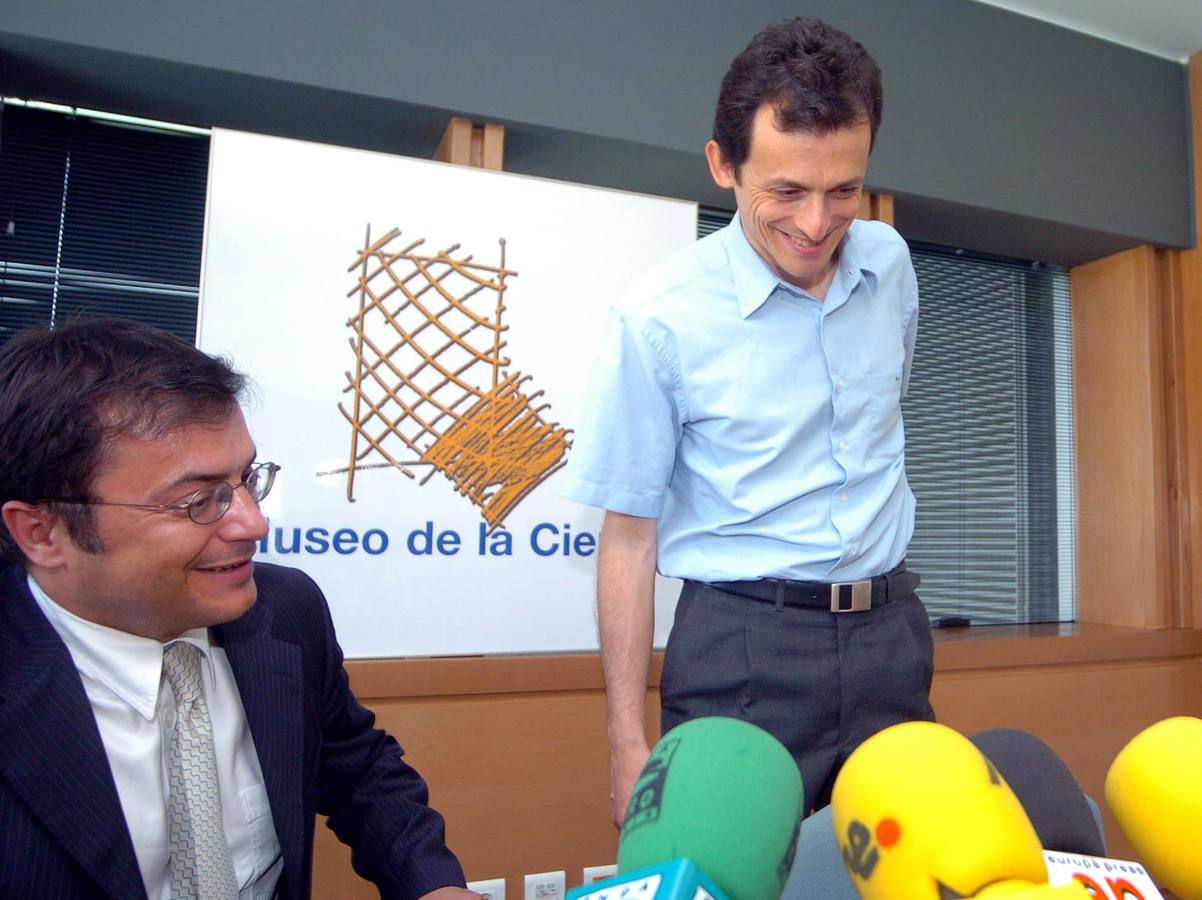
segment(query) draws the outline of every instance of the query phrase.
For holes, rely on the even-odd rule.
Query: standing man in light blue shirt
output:
[[[565,495],[606,510],[598,554],[598,613],[607,691],[612,783],[611,814],[619,825],[649,748],[644,710],[653,628],[654,571],[685,580],[665,656],[660,692],[663,729],[703,715],[731,715],[754,722],[783,740],[797,759],[811,809],[827,803],[837,769],[860,741],[896,721],[933,718],[929,697],[933,655],[929,622],[903,558],[914,523],[914,499],[906,481],[900,400],[907,388],[917,328],[917,285],[906,244],[890,226],[855,220],[881,111],[880,71],[863,46],[816,19],[795,19],[763,30],[733,63],[723,81],[707,158],[717,185],[734,190],[738,213],[728,227],[698,242],[641,280],[609,318],[593,390],[567,469]]]

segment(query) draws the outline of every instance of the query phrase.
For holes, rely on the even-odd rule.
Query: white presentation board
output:
[[[213,131],[198,343],[205,352],[224,354],[257,385],[246,412],[261,458],[284,467],[264,508],[272,527],[258,558],[304,569],[325,589],[344,650],[350,658],[589,650],[597,647],[593,597],[599,512],[558,497],[557,482],[579,417],[604,310],[632,278],[695,239],[696,204],[375,153],[217,129]],[[679,584],[662,579],[657,582],[656,644],[665,641]]]

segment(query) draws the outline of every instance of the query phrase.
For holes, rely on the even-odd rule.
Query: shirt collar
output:
[[[878,279],[876,270],[868,259],[860,240],[855,240],[855,233],[859,227],[858,221],[854,223],[842,239],[839,251],[840,276],[847,278],[848,295],[855,287],[862,276],[872,294],[876,294]]]
[[[763,305],[778,287],[795,294],[801,293],[798,288],[782,282],[749,243],[743,230],[740,218],[737,212],[722,233],[729,259],[740,315],[746,319]],[[875,294],[877,286],[877,274],[864,258],[853,236],[856,226],[855,222],[841,241],[839,251],[839,269],[836,273],[836,278],[844,281],[848,297],[863,276],[871,292]]]
[[[131,634],[83,619],[57,604],[29,574],[27,578],[31,593],[43,613],[65,643],[78,670],[104,685],[146,720],[152,721],[155,717],[162,674],[164,644],[154,639]],[[208,629],[198,628],[185,632],[177,640],[187,640],[202,651],[202,666],[207,671],[211,685],[214,675]]]
[[[721,233],[726,247],[740,315],[745,319],[763,305],[780,284],[780,281],[747,240],[737,212],[729,224]]]

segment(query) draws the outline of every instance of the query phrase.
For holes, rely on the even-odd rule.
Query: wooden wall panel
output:
[[[1158,265],[1153,248],[1141,247],[1075,268],[1071,273],[1075,401],[1077,516],[1077,610],[1080,621],[1158,628],[1171,626],[1169,583],[1168,483],[1165,438],[1165,401],[1162,365],[1163,337]]]
[[[861,195],[859,210],[856,217],[865,220],[878,220],[893,225],[895,213],[895,204],[893,195],[870,193],[866,192]]]
[[[509,894],[521,897],[521,874],[564,867],[578,884],[582,866],[614,862],[617,834],[608,819],[608,750],[605,738],[605,703],[602,689],[593,691],[456,698],[372,699],[380,725],[400,737],[408,760],[431,784],[431,802],[448,820],[448,843],[462,861],[469,878],[507,877]],[[318,837],[314,897],[369,898],[379,896],[350,871],[350,852],[323,827]]]
[[[1083,265],[1072,270],[1077,487],[1077,599],[1079,620],[1160,628],[1190,628],[1202,625],[1202,455],[1202,299],[1202,250],[1158,250],[1145,246]],[[1202,55],[1193,55],[1189,64],[1194,156],[1194,207],[1196,233],[1202,232]]]
[[[433,157],[437,161],[499,171],[503,169],[504,146],[504,126],[493,123],[474,123],[461,117],[453,117],[449,121]]]
[[[1183,625],[1202,626],[1202,596],[1196,588],[1202,588],[1202,435],[1202,249],[1197,246],[1189,250],[1167,252],[1176,270],[1177,279],[1172,297],[1179,348],[1177,379],[1180,396],[1177,410],[1177,450],[1182,481],[1178,507],[1181,518],[1181,562],[1178,568],[1186,574],[1182,590]],[[1192,127],[1195,240],[1202,238],[1202,56],[1202,51],[1192,56],[1189,63],[1190,102],[1192,115]]]
[[[469,879],[507,877],[507,896],[522,896],[522,874],[565,868],[569,883],[579,883],[582,867],[615,862],[618,836],[608,816],[608,747],[606,742],[604,682],[598,654],[564,656],[351,661],[347,665],[354,693],[377,713],[377,723],[398,737],[409,761],[431,784],[431,804],[448,819],[448,844],[462,860]],[[352,872],[349,851],[326,829],[319,826],[315,848],[314,896],[367,900],[378,895]],[[647,703],[648,734],[659,733],[657,684],[663,655],[655,654]]]
[[[1182,254],[1174,251],[1157,251],[1157,258],[1160,288],[1163,297],[1164,317],[1163,353],[1164,357],[1165,447],[1168,551],[1169,557],[1168,584],[1170,625],[1189,629],[1202,621],[1194,613],[1194,576],[1192,562],[1196,537],[1192,526],[1193,512],[1191,507],[1194,457],[1190,450],[1189,422],[1198,416],[1190,414],[1190,404],[1199,398],[1185,376],[1187,355],[1192,351],[1187,344],[1186,326],[1192,312],[1186,307]]]

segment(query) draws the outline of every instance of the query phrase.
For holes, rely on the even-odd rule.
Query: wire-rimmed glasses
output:
[[[255,463],[239,483],[215,482],[204,486],[187,497],[175,502],[166,504],[141,504],[104,501],[76,498],[43,498],[42,502],[63,503],[96,506],[113,506],[134,508],[155,511],[184,511],[191,521],[199,525],[213,524],[223,518],[232,504],[234,492],[239,486],[245,488],[251,499],[257,504],[267,496],[281,467],[273,462]]]

